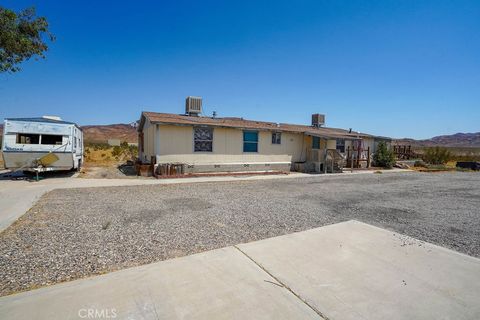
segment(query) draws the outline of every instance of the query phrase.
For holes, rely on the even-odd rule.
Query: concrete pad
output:
[[[237,246],[242,251],[307,303],[330,319],[480,319],[480,260],[472,257],[375,227],[355,221],[342,223]]]
[[[144,319],[243,319],[318,319],[319,315],[282,286],[234,247],[230,247],[115,272],[101,276],[66,283],[5,297],[0,298],[0,319],[82,319],[89,318]]]

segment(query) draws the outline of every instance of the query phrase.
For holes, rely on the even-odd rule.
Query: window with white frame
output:
[[[272,135],[272,144],[281,144],[281,133],[279,132],[273,132]]]
[[[213,150],[213,128],[198,127],[194,127],[194,151],[197,152],[212,152]]]

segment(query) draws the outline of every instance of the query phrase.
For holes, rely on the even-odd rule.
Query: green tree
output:
[[[376,166],[387,168],[392,168],[392,167],[395,162],[395,158],[394,154],[392,150],[388,149],[387,145],[384,141],[382,141],[378,143],[377,151],[373,154],[373,158],[374,164]]]
[[[48,49],[45,38],[51,41],[54,41],[54,37],[48,30],[48,23],[45,17],[36,17],[35,7],[28,8],[18,13],[0,6],[0,72],[16,72],[20,70],[18,65],[24,61],[29,59],[34,56],[36,59],[41,58],[45,58],[44,54]]]

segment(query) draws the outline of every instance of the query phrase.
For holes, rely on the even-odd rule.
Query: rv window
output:
[[[42,135],[41,142],[41,144],[46,145],[62,145],[62,142],[63,136],[59,135]]]
[[[29,134],[19,133],[18,135],[17,133],[16,142],[18,144],[39,144],[39,139],[40,135],[38,134]]]
[[[199,128],[194,128],[194,151],[197,152],[212,152],[213,148],[213,128],[207,128],[197,127]]]

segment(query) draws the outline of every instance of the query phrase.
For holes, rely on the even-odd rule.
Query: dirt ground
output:
[[[86,150],[84,159],[85,161],[81,171],[80,177],[83,178],[110,179],[128,179],[137,178],[135,170],[132,165],[127,165],[127,161],[132,159],[123,153],[115,157],[113,153],[113,148],[99,149],[97,150],[92,147],[87,147]]]
[[[308,178],[228,182],[73,189],[57,189],[47,194],[24,216],[0,235],[0,294],[5,295],[17,291],[194,253],[235,244],[253,241],[353,219],[384,228],[474,256],[480,257],[480,174],[455,172],[443,173],[410,173],[398,173],[321,176]]]
[[[112,163],[108,165],[98,166],[90,164],[83,165],[79,178],[107,179],[138,179],[143,178],[136,175],[135,168],[132,166],[125,165],[121,163]]]

